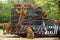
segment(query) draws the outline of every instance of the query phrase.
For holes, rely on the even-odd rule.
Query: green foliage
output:
[[[0,15],[2,19],[2,23],[3,22],[7,21],[6,22],[10,21],[10,18],[11,14],[10,16],[11,11],[10,13],[12,5],[8,3],[0,3],[1,10],[0,11]]]
[[[3,24],[0,24],[0,28],[3,28]]]
[[[38,5],[42,6],[43,10],[45,10],[48,14],[47,18],[53,20],[57,20],[55,19],[59,20],[60,19],[59,12],[58,8],[59,10],[58,5],[58,1],[60,0],[35,0],[31,1],[33,0],[25,0],[27,4],[28,3],[34,3],[32,2],[34,1],[35,4],[40,4]],[[9,21],[10,21],[10,16],[11,18],[10,12],[11,14],[11,8],[12,8],[14,3],[19,3],[17,2],[22,3],[23,3],[23,0],[18,0],[20,1],[16,0],[9,0],[5,3],[6,2],[0,2],[0,17],[2,18],[2,22]],[[31,13],[31,12],[30,11],[30,13]]]
[[[58,1],[60,0],[42,0],[38,1],[40,0],[35,0],[36,3],[41,5],[43,8],[44,11],[45,9],[48,14],[47,18],[53,20],[57,20],[55,19],[60,20],[59,12],[58,8],[59,10],[58,5]]]

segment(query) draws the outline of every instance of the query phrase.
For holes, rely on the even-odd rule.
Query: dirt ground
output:
[[[36,38],[32,39],[24,38],[19,37],[21,38],[10,38],[4,37],[0,37],[0,40],[60,40],[59,38],[49,37],[51,38],[47,37],[49,38]]]
[[[18,35],[14,35],[6,34],[8,35],[3,35],[3,32],[1,28],[0,31],[0,40],[60,40],[58,37],[43,37],[31,39],[19,37],[16,36]]]

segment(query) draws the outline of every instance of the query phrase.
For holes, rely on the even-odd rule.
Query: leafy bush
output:
[[[36,4],[39,4],[39,6],[42,6],[43,10],[45,10],[46,11],[48,15],[47,18],[53,20],[59,19],[58,20],[60,19],[59,9],[58,11],[59,7],[58,9],[58,1],[60,0],[34,0],[35,5]],[[20,1],[21,3],[22,1],[19,0],[19,1],[16,0],[12,0],[10,1],[10,0],[6,2],[8,3],[0,2],[0,17],[2,18],[2,22],[7,22],[11,20],[11,13],[10,15],[11,11],[11,10],[14,4],[12,3],[19,2]],[[27,0],[27,2],[30,1],[28,2],[32,3],[32,1],[33,0],[29,1],[30,0]],[[32,12],[31,13],[32,15]]]

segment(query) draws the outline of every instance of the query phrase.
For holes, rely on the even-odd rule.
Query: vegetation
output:
[[[3,24],[0,24],[0,28],[3,28]]]
[[[59,14],[58,1],[60,0],[48,0],[50,1],[46,0],[45,1],[43,0],[40,1],[36,0],[37,5],[38,4],[41,4],[43,6],[43,10],[47,10],[46,11],[48,14],[47,18],[53,20],[60,20],[60,16],[59,18],[60,15]]]
[[[58,1],[60,0],[32,0],[34,1],[30,0],[25,0],[24,2],[29,3],[40,4],[38,5],[42,6],[43,10],[45,10],[46,11],[48,15],[47,18],[53,20],[60,20],[60,19],[59,15],[60,17],[59,12],[58,8],[59,10],[58,5]],[[2,1],[0,1],[0,19],[2,19],[2,22],[6,22],[10,21],[11,17],[10,12],[11,14],[11,10],[12,8],[14,3],[23,3],[23,1],[24,0],[8,0],[4,2]]]

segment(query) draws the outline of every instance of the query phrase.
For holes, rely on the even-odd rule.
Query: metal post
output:
[[[45,27],[45,23],[43,18],[42,21],[42,26],[41,31],[43,36],[45,29],[44,31]]]

